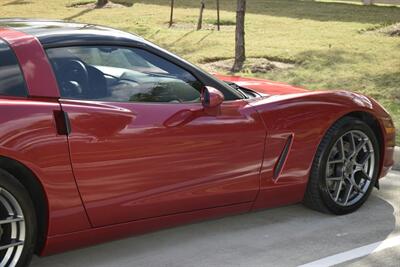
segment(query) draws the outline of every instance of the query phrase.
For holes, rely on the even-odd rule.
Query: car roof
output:
[[[233,89],[225,83],[220,81],[211,75],[194,65],[162,48],[155,45],[139,36],[112,28],[91,24],[78,23],[74,22],[58,20],[30,19],[24,18],[5,18],[0,20],[0,39],[7,31],[1,29],[10,28],[16,31],[24,33],[36,37],[44,48],[51,48],[78,45],[117,45],[139,47],[143,47],[152,52],[176,64],[192,73],[196,73],[197,78],[201,77],[201,81],[205,84],[217,87],[223,91],[226,99],[230,100],[244,98],[241,94]]]
[[[27,18],[11,18],[7,19],[0,19],[0,27],[12,28],[18,31],[37,37],[43,46],[52,46],[63,45],[73,43],[109,42],[130,42],[134,41],[139,43],[144,41],[144,39],[136,35],[110,28],[92,24],[88,24],[64,21],[60,20],[27,19]]]

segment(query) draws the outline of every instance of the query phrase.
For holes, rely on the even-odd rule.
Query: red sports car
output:
[[[194,221],[301,202],[315,210],[337,214],[353,212],[365,202],[374,186],[379,187],[379,179],[387,174],[393,163],[395,131],[390,115],[374,100],[366,96],[345,91],[309,91],[278,82],[231,76],[212,76],[182,59],[135,35],[95,25],[21,19],[6,19],[0,21],[0,266],[26,266],[33,254],[46,255],[118,238]]]

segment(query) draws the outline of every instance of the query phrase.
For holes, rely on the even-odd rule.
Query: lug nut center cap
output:
[[[347,176],[350,176],[352,173],[354,168],[354,164],[350,163],[352,162],[347,162],[344,168],[344,171]]]

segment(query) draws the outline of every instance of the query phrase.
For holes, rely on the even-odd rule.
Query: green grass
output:
[[[374,97],[384,105],[392,115],[399,130],[400,128],[400,38],[381,35],[370,30],[381,26],[400,22],[400,7],[380,6],[363,6],[357,1],[267,0],[250,0],[248,4],[248,11],[246,17],[246,35],[247,57],[261,57],[288,62],[296,62],[296,68],[285,70],[276,70],[259,76],[261,77],[281,81],[313,89],[343,89],[360,92]],[[167,24],[169,17],[169,0],[119,0],[114,2],[126,4],[127,8],[97,9],[74,8],[69,6],[86,0],[53,0],[44,2],[43,0],[0,0],[0,17],[31,17],[64,19],[101,24],[137,33],[195,63],[205,62],[215,58],[231,58],[234,54],[234,27],[223,27],[221,31],[205,30],[195,31],[199,8],[199,1],[181,0],[176,1],[175,18],[176,26],[168,30]],[[235,0],[221,0],[221,21],[228,22],[235,21]],[[207,23],[214,23],[216,18],[215,0],[207,0],[204,18]],[[400,144],[400,135],[398,130],[398,144]]]

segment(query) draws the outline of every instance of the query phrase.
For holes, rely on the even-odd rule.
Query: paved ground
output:
[[[167,266],[175,267],[186,266],[212,267],[223,266],[295,266],[308,263],[343,252],[400,235],[400,172],[393,172],[381,181],[381,191],[375,190],[365,205],[355,213],[340,217],[321,214],[307,209],[301,205],[296,205],[194,224],[161,231],[154,233],[113,242],[45,258],[33,260],[32,266],[39,267],[75,266],[98,267],[152,266],[156,267]],[[400,267],[400,245],[367,256],[344,263],[339,266],[393,266]]]

